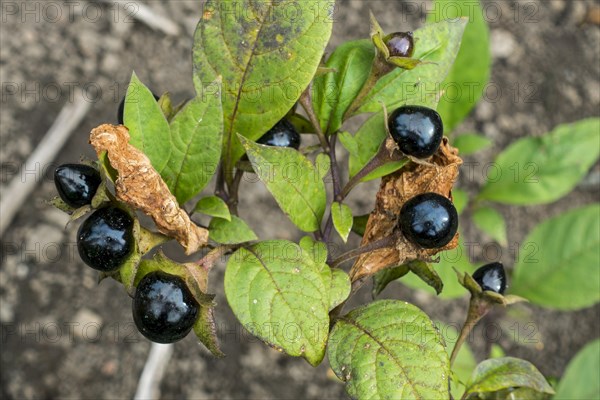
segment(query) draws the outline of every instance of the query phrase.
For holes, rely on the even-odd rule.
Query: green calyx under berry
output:
[[[424,193],[416,196],[407,201],[403,206],[400,212],[399,221],[399,226],[403,234],[412,242],[424,248],[439,248],[444,246],[450,242],[456,234],[458,227],[458,215],[455,207],[449,199],[436,193]]]
[[[388,126],[390,134],[400,149],[403,153],[418,158],[425,158],[434,154],[438,149],[441,143],[443,136],[443,125],[441,117],[435,110],[421,106],[407,105],[396,109],[388,116]]]
[[[128,257],[134,248],[134,242],[133,229],[134,221],[128,213],[121,209],[113,206],[109,206],[95,211],[88,219],[83,222],[78,231],[77,238],[77,245],[79,254],[82,260],[89,266],[99,271],[108,272],[117,270]]]
[[[153,271],[144,276],[137,286],[132,305],[133,318],[138,329],[145,337],[154,342],[161,343],[172,343],[183,339],[191,330],[198,316],[200,306],[197,302],[181,277],[173,275],[160,271]]]
[[[298,149],[301,143],[301,137],[294,126],[284,118],[276,123],[273,127],[257,140],[257,143],[277,147],[288,147]]]
[[[472,277],[484,291],[487,290],[500,294],[504,294],[506,287],[507,287],[505,270],[502,263],[495,262],[493,263],[487,264],[479,268],[473,273]]]
[[[88,165],[80,164],[63,164],[56,168],[54,175],[54,180],[57,191],[61,199],[67,204],[72,207],[78,208],[90,204],[101,182],[101,177],[98,171],[94,168]]]
[[[413,33],[409,31],[410,32],[397,32],[391,33],[385,36],[383,40],[387,47],[389,51],[389,55],[392,57],[412,57],[414,50],[414,44]]]

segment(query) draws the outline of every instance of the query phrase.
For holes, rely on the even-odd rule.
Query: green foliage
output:
[[[217,196],[208,196],[200,199],[197,203],[194,209],[194,212],[202,213],[210,216],[222,218],[228,221],[231,221],[231,215],[227,205],[222,199]]]
[[[564,310],[572,310],[590,306],[600,301],[600,292],[597,287],[600,280],[600,254],[598,250],[600,246],[600,203],[572,210],[543,222],[534,228],[524,241],[519,251],[519,259],[514,268],[513,280],[511,290],[536,304],[546,307]]]
[[[390,300],[382,300],[358,308],[336,321],[330,336],[328,348],[328,357],[333,370],[339,378],[346,382],[348,394],[353,398],[392,398],[396,399],[413,398],[448,398],[448,387],[449,361],[442,340],[430,319],[418,308],[405,302]]]
[[[347,205],[336,202],[334,202],[331,207],[333,223],[336,229],[340,235],[345,243],[352,228],[353,218],[351,209]]]
[[[281,349],[290,355],[304,357],[311,365],[318,365],[324,356],[328,334],[331,279],[325,280],[322,271],[324,264],[317,264],[309,254],[303,251],[301,247],[291,242],[280,240],[261,242],[250,247],[240,249],[229,259],[225,275],[225,291],[228,302],[237,318],[247,330],[271,346]]]
[[[223,159],[228,172],[244,152],[236,133],[253,140],[258,139],[290,110],[313,77],[331,33],[332,23],[325,18],[294,18],[286,17],[291,2],[260,2],[224,0],[220,1],[208,0],[203,8],[204,13],[197,27],[194,38],[193,59],[194,73],[201,83],[202,93],[211,94],[219,89],[212,84],[220,75],[223,83],[222,98],[224,122]],[[294,9],[299,15],[312,16],[315,9],[325,12],[333,6],[333,2],[317,0],[309,2],[293,2]]]
[[[570,362],[558,386],[554,400],[584,400],[600,398],[600,381],[598,378],[598,371],[600,371],[600,339],[596,339],[580,350]]]
[[[209,227],[209,238],[218,243],[223,244],[234,244],[257,240],[258,238],[256,235],[243,219],[236,216],[232,215],[229,220],[217,217],[212,218]]]
[[[125,99],[124,114],[124,123],[129,130],[130,140],[130,144],[142,151],[150,160],[153,166],[160,174],[167,165],[171,152],[171,142],[169,125],[160,107],[156,101],[152,93],[138,78],[134,71],[132,75]]]
[[[541,373],[530,363],[524,360],[508,357],[485,360],[478,365],[472,375],[467,387],[465,394],[496,392],[504,389],[513,388],[528,388],[543,393],[554,394],[553,390]]]
[[[453,142],[453,145],[459,149],[459,153],[461,156],[470,155],[487,148],[492,145],[492,140],[489,139],[479,134],[472,133],[468,134],[462,134],[456,137]]]
[[[479,194],[479,198],[509,204],[521,205],[530,204],[541,204],[555,201],[570,192],[586,174],[591,166],[597,161],[600,154],[600,118],[591,118],[574,123],[559,126],[549,133],[539,137],[526,137],[516,141],[498,155],[488,181]]]
[[[449,135],[475,106],[482,95],[483,90],[489,79],[491,63],[491,57],[489,45],[489,32],[479,0],[437,0],[433,10],[427,17],[427,22],[438,22],[443,18],[452,19],[466,15],[469,19],[463,35],[461,46],[455,61],[442,85],[445,93],[440,100],[437,109],[443,120],[445,132]]]
[[[260,179],[271,193],[281,208],[298,228],[306,232],[313,232],[318,230],[326,207],[326,195],[324,183],[314,165],[304,156],[295,149],[263,146],[240,137],[255,171]]]
[[[507,246],[507,240],[506,223],[502,214],[492,207],[480,207],[473,211],[472,217],[474,224],[482,231],[486,233],[495,240],[502,246]]]

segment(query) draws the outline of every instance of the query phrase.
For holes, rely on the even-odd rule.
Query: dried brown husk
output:
[[[400,170],[383,178],[377,195],[375,208],[370,215],[361,244],[361,246],[392,235],[397,232],[397,222],[400,211],[405,202],[420,193],[434,192],[452,199],[451,190],[458,177],[459,167],[462,163],[462,159],[458,155],[458,150],[449,145],[447,138],[444,138],[437,153],[432,156],[426,163],[411,163]],[[385,248],[362,255],[357,259],[351,270],[350,275],[353,282],[365,277],[370,276],[385,268],[401,265],[414,260],[431,261],[437,253],[455,248],[458,244],[458,233],[445,247],[432,249],[425,249],[407,240],[404,235],[399,234],[394,248]]]
[[[208,231],[194,224],[184,210],[180,208],[176,199],[171,193],[159,174],[152,166],[148,157],[136,148],[129,144],[130,137],[127,128],[121,125],[103,124],[92,130],[90,137],[90,142],[99,156],[102,152],[106,151],[111,165],[119,174],[115,184],[116,195],[119,200],[124,202],[152,217],[160,232],[176,239],[184,248],[187,254],[193,253],[208,243]]]

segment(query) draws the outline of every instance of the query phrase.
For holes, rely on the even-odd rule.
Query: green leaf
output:
[[[600,398],[600,381],[598,378],[598,371],[600,371],[600,339],[597,339],[582,348],[569,363],[563,376],[559,383],[554,400],[581,400],[596,399]]]
[[[293,356],[302,356],[312,365],[317,366],[324,356],[328,332],[330,295],[329,287],[323,282],[321,269],[301,247],[291,242],[281,240],[261,242],[248,248],[240,249],[230,257],[226,269],[224,281],[225,292],[228,302],[237,318],[248,331],[273,347],[278,348]]]
[[[324,179],[328,172],[329,172],[331,164],[330,158],[327,154],[323,153],[319,153],[316,158],[315,161],[315,166],[317,170],[317,173],[320,179]]]
[[[446,19],[453,19],[463,16],[468,16],[469,20],[462,37],[462,44],[450,71],[442,84],[445,93],[440,100],[437,110],[442,117],[444,129],[447,134],[452,132],[478,102],[489,79],[491,63],[489,40],[489,30],[479,1],[467,0],[437,0],[433,6],[434,13],[428,14],[427,22],[436,22]]]
[[[201,96],[193,99],[173,118],[170,125],[172,146],[171,154],[167,166],[162,174],[170,190],[175,196],[181,205],[200,192],[210,180],[216,171],[221,152],[223,126],[220,96]]]
[[[508,243],[507,238],[506,222],[502,214],[492,207],[480,207],[475,210],[472,216],[474,224],[482,231],[486,233],[500,245],[506,247]]]
[[[193,55],[194,73],[201,83],[202,91],[209,93],[214,91],[210,84],[220,75],[223,83],[222,98],[224,121],[223,157],[225,161],[225,170],[229,171],[243,153],[243,149],[235,133],[255,141],[285,115],[291,109],[311,80],[321,60],[322,55],[331,33],[332,23],[326,18],[315,18],[315,9],[324,17],[332,12],[333,3],[329,1],[294,2],[290,1],[262,2],[223,0],[208,0],[203,7],[203,15],[197,27],[194,38]]]
[[[209,196],[200,199],[197,203],[194,209],[194,212],[198,212],[210,216],[222,218],[228,221],[231,221],[231,215],[229,209],[227,205],[220,197],[216,196]]]
[[[463,134],[456,137],[453,142],[453,146],[457,147],[459,150],[459,154],[462,156],[473,154],[491,146],[493,142],[492,140],[479,134],[472,133],[470,134]]]
[[[363,236],[364,235],[370,214],[364,214],[366,215],[356,216],[353,219],[352,231],[359,235],[359,236]]]
[[[370,40],[364,39],[346,42],[336,48],[324,65],[328,68],[335,69],[335,72],[331,72],[315,79],[313,84],[312,99],[313,107],[319,119],[322,131],[329,135],[341,127],[343,122],[342,117],[354,99],[360,91],[370,72],[375,50]]]
[[[124,124],[128,128],[130,137],[129,143],[144,153],[150,160],[153,167],[162,175],[163,170],[167,165],[171,152],[171,142],[169,125],[161,109],[150,90],[140,81],[134,71],[131,78],[126,95],[124,110]]]
[[[526,298],[533,303],[546,307],[564,310],[574,310],[590,306],[600,301],[600,292],[597,287],[600,280],[600,254],[598,250],[600,246],[600,204],[596,203],[588,206],[572,210],[543,222],[532,230],[520,247],[518,261],[514,268],[511,291]]]
[[[305,236],[300,240],[299,245],[304,252],[318,265],[320,269],[324,269],[327,267],[326,262],[327,262],[328,254],[327,247],[325,243],[320,241],[315,241],[311,236]]]
[[[213,217],[209,225],[209,238],[214,241],[221,244],[234,244],[257,240],[258,238],[252,230],[246,223],[246,222],[237,216],[231,215],[231,220],[229,221],[223,218]]]
[[[479,198],[510,204],[522,205],[550,203],[564,196],[574,188],[597,160],[600,153],[600,118],[591,118],[574,123],[558,126],[551,132],[539,137],[527,137],[517,140],[496,157],[494,168],[487,172],[487,182],[480,193]]]
[[[532,364],[525,360],[509,357],[489,359],[482,362],[478,365],[472,375],[467,387],[465,394],[493,392],[509,388],[528,388],[543,393],[554,394],[553,390],[544,377]]]
[[[462,235],[460,235],[457,248],[439,253],[440,262],[431,264],[444,284],[442,292],[437,296],[443,299],[450,299],[464,296],[468,293],[464,287],[460,285],[456,277],[453,267],[462,272],[466,272],[470,274],[476,270],[475,266],[470,262],[468,254],[468,249],[464,244]],[[419,289],[435,294],[435,290],[414,274],[410,274],[400,279],[402,283],[412,288]]]
[[[253,167],[260,179],[271,193],[281,208],[298,228],[306,232],[318,231],[326,206],[326,193],[324,183],[315,167],[305,156],[293,149],[259,145],[240,136]]]
[[[410,398],[435,399],[449,398],[448,390],[449,360],[441,338],[427,315],[413,305],[395,300],[381,300],[358,308],[337,320],[330,335],[328,350],[328,356],[332,369],[339,378],[346,382],[346,389],[350,397],[363,399],[372,398],[406,399]]]
[[[453,21],[446,21],[426,25],[414,32],[415,50],[413,57],[427,62],[411,70],[406,70],[398,68],[381,78],[366,97],[364,102],[357,112],[380,112],[382,101],[390,111],[403,104],[421,105],[436,109],[439,92],[431,89],[440,86],[450,70],[460,46],[461,38],[467,23],[466,17]]]
[[[329,311],[333,310],[336,307],[347,299],[350,294],[351,288],[351,284],[350,279],[347,273],[340,269],[335,268],[330,270],[331,272],[330,298],[329,307]]]
[[[416,260],[408,264],[409,269],[424,282],[435,290],[436,294],[439,295],[442,291],[443,287],[443,283],[441,279],[432,265],[422,261]]]
[[[331,207],[332,218],[334,226],[344,242],[345,243],[352,228],[353,220],[352,212],[349,206],[342,204],[338,202],[334,202]]]
[[[386,288],[389,283],[402,277],[408,273],[409,271],[408,265],[402,265],[396,267],[386,268],[376,273],[373,277],[373,281],[372,298],[374,299]]]

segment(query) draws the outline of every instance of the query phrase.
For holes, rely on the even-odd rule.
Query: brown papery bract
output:
[[[118,178],[115,183],[116,195],[119,200],[124,202],[152,217],[160,232],[174,238],[184,247],[186,254],[191,254],[207,244],[209,231],[198,226],[193,223],[184,209],[180,208],[178,203],[159,174],[152,166],[148,157],[136,148],[129,144],[130,137],[127,128],[121,125],[103,124],[92,130],[90,137],[90,142],[99,156],[102,152],[106,151],[111,165],[118,173]]]
[[[375,208],[370,215],[361,244],[363,246],[391,235],[396,232],[399,213],[404,203],[418,194],[432,192],[451,198],[451,190],[458,177],[459,167],[462,163],[457,150],[449,145],[445,137],[437,152],[425,163],[410,163],[398,171],[383,178],[377,195]],[[356,261],[351,270],[350,275],[353,282],[365,277],[370,276],[385,268],[401,265],[414,260],[431,261],[437,253],[455,248],[458,244],[458,233],[448,244],[441,248],[425,249],[411,242],[400,234],[394,248],[384,248],[360,256]]]

